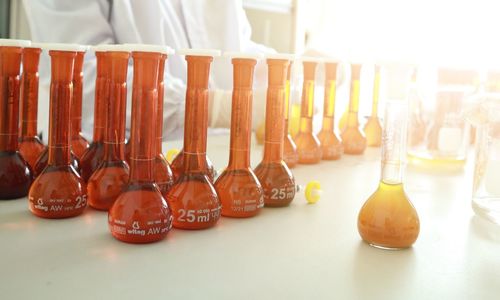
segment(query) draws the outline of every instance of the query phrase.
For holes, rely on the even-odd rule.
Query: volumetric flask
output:
[[[368,120],[364,127],[364,131],[366,138],[367,146],[373,147],[377,147],[381,146],[382,128],[378,115],[378,110],[380,89],[381,65],[375,65],[374,78],[374,83],[372,99],[372,110],[371,115]]]
[[[232,58],[233,70],[233,84],[230,143],[230,153],[229,162],[227,167],[218,178],[214,185],[222,205],[222,215],[232,217],[251,217],[256,215],[264,205],[263,192],[262,188],[256,176],[250,166],[250,155],[252,112],[253,90],[252,90],[254,70],[257,60],[260,56],[229,52],[224,55]]]
[[[48,218],[62,218],[71,217],[81,214],[87,205],[87,197],[86,184],[71,164],[70,155],[70,126],[71,104],[73,92],[72,80],[74,63],[77,51],[82,50],[81,46],[72,44],[46,44],[51,60],[51,74],[49,120],[48,164],[38,176],[31,186],[29,193],[29,207],[32,213],[39,217]]]
[[[158,241],[166,237],[172,226],[172,217],[170,209],[154,180],[154,172],[153,168],[155,156],[156,130],[156,124],[158,101],[158,78],[160,62],[163,54],[167,54],[170,50],[167,46],[144,45],[127,45],[132,51],[134,70],[133,82],[131,136],[130,178],[123,192],[119,195],[108,214],[108,225],[113,236],[120,241],[131,243],[148,243]]]
[[[214,56],[220,56],[220,50],[204,50],[188,49],[179,51],[179,54],[184,55],[187,61],[188,71],[185,118],[183,155],[175,158],[173,165],[181,156],[183,170],[177,178],[173,186],[167,194],[167,200],[172,209],[174,217],[174,227],[185,229],[204,229],[215,225],[220,216],[221,205],[217,194],[211,180],[207,162],[206,153],[208,117],[208,86],[210,66]]]
[[[24,48],[22,61],[23,69],[21,79],[20,102],[20,130],[19,149],[22,156],[28,163],[32,171],[38,158],[44,150],[45,146],[41,141],[37,134],[38,104],[38,98],[39,76],[38,70],[40,54],[42,52],[41,45],[33,44],[29,47]]]
[[[283,158],[285,162],[289,168],[293,168],[298,162],[298,156],[297,147],[293,139],[289,129],[290,105],[291,96],[290,92],[291,86],[292,60],[288,66],[287,73],[287,79],[285,85],[284,121],[284,149]],[[262,144],[264,139],[262,136]],[[265,130],[265,124],[264,127]]]
[[[288,206],[294,198],[296,190],[294,178],[289,168],[283,160],[283,141],[285,86],[288,66],[293,56],[286,54],[271,54],[267,56],[268,74],[268,84],[266,104],[266,124],[263,160],[254,170],[257,177],[263,189],[264,195],[264,202],[266,206],[277,207]]]
[[[338,65],[337,60],[325,60],[325,71],[324,100],[323,119],[322,128],[317,137],[319,139],[322,151],[322,160],[335,160],[340,158],[343,151],[343,147],[340,139],[335,132],[334,118],[335,114],[336,84],[337,65]]]
[[[31,168],[27,162],[22,156],[19,151],[18,137],[19,125],[19,101],[20,79],[20,69],[22,57],[23,47],[30,46],[30,41],[18,40],[0,39],[0,200],[20,198],[26,196],[33,179]]]
[[[303,83],[301,109],[300,125],[298,134],[295,137],[295,142],[297,146],[298,158],[298,164],[314,164],[319,162],[322,156],[320,142],[313,132],[314,97],[316,65],[322,60],[315,58],[311,58],[306,57],[302,58],[304,79]]]
[[[100,210],[108,210],[123,190],[129,179],[129,167],[125,160],[124,148],[125,146],[125,125],[126,111],[127,89],[127,77],[128,63],[130,54],[127,47],[123,45],[109,45],[107,51],[109,62],[110,72],[109,97],[103,100],[105,104],[103,113],[105,128],[104,138],[103,142],[104,148],[104,155],[103,159],[89,179],[87,186],[89,199],[88,200],[90,206]]]
[[[85,53],[89,47],[85,47],[82,51],[78,51],[75,61],[73,77],[73,99],[71,107],[71,149],[74,154],[78,159],[82,158],[83,154],[89,146],[89,142],[82,134],[82,109],[83,87],[83,66]]]

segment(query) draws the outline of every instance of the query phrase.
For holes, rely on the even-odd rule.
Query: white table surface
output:
[[[471,174],[470,162],[463,172],[430,174],[408,169],[405,182],[407,192],[418,210],[421,222],[420,236],[413,248],[401,251],[388,251],[372,248],[361,241],[356,226],[359,208],[376,187],[379,179],[379,149],[368,149],[364,156],[343,156],[341,160],[312,166],[300,166],[292,170],[298,182],[303,183],[313,179],[321,181],[324,191],[322,199],[315,205],[307,205],[302,193],[286,208],[265,208],[257,217],[249,219],[222,218],[214,228],[200,231],[172,230],[164,241],[147,245],[130,245],[115,240],[108,231],[106,214],[88,208],[82,216],[61,220],[48,220],[35,217],[28,210],[27,200],[0,201],[0,299],[316,299],[500,299],[500,227],[473,215],[470,204]],[[228,153],[228,136],[209,137],[208,154],[218,169],[226,166]],[[252,154],[253,167],[260,161],[262,147],[256,145]],[[179,147],[180,142],[169,142],[166,148]]]

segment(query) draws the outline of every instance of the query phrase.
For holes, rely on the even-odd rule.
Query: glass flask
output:
[[[250,165],[251,126],[252,122],[253,81],[254,69],[257,62],[258,56],[239,53],[227,52],[225,56],[232,57],[233,71],[233,87],[232,102],[231,125],[230,148],[229,162],[227,167],[218,178],[214,185],[216,191],[222,205],[222,215],[230,217],[251,217],[257,215],[260,210],[264,205],[263,192],[262,188]]]
[[[83,154],[89,146],[89,142],[82,134],[82,109],[83,87],[83,69],[84,57],[88,47],[85,46],[83,50],[78,52],[75,60],[73,78],[73,100],[71,106],[71,149],[74,154],[79,160],[82,158]]]
[[[384,120],[381,179],[377,189],[362,206],[358,216],[358,231],[364,241],[374,247],[386,249],[400,249],[410,247],[416,240],[419,234],[420,226],[419,218],[415,209],[405,193],[402,180],[404,164],[407,129],[407,90],[411,70],[403,65],[392,64],[387,67],[388,81],[388,95]]]
[[[364,133],[366,137],[366,142],[367,146],[372,147],[381,147],[382,127],[378,115],[379,98],[380,90],[380,79],[381,65],[375,65],[374,76],[374,82],[372,100],[372,110],[371,115],[368,119],[364,127]]]
[[[320,162],[322,155],[320,142],[313,132],[314,97],[316,65],[322,60],[315,58],[309,58],[302,58],[304,79],[303,83],[301,107],[301,114],[299,131],[294,139],[297,146],[298,158],[298,164],[314,164]]]
[[[20,127],[19,150],[24,159],[28,162],[29,166],[33,169],[38,158],[44,150],[45,146],[41,141],[37,134],[38,102],[39,72],[38,71],[39,61],[42,50],[39,45],[33,44],[29,47],[24,48],[22,58],[22,62],[23,70],[21,78],[20,101]]]
[[[360,83],[361,64],[351,64],[351,85],[349,107],[349,111],[347,117],[347,124],[345,129],[341,135],[342,141],[344,148],[344,153],[349,154],[358,155],[363,154],[366,148],[366,138],[359,128],[358,113],[359,105]]]
[[[182,174],[183,170],[184,158],[184,152],[182,149],[174,158],[170,166],[173,174],[174,181],[178,179]],[[208,171],[208,175],[211,182],[214,182],[214,180],[217,176],[217,172],[214,167],[213,164],[210,159],[206,155],[206,163]]]
[[[165,62],[167,58],[167,55],[162,53],[159,66],[158,85],[158,115],[156,121],[156,141],[155,148],[156,154],[154,162],[154,178],[163,196],[166,198],[167,193],[174,183],[172,170],[168,162],[162,152],[163,128],[163,124],[164,78]]]
[[[418,128],[409,127],[412,134],[411,142],[408,148],[408,155],[411,163],[424,165],[435,164],[453,166],[453,165],[462,166],[466,159],[470,135],[470,125],[465,119],[465,109],[468,105],[465,100],[475,92],[478,79],[478,73],[471,70],[463,70],[444,68],[438,69],[438,83],[435,98],[430,101],[423,102],[423,113],[425,125]],[[412,119],[409,126],[414,126],[421,123]],[[420,141],[414,138],[415,134],[425,136]],[[411,114],[412,118],[417,115]],[[419,133],[425,129],[425,132]]]
[[[266,105],[266,124],[264,148],[264,155],[260,164],[256,167],[254,171],[263,189],[265,206],[276,207],[282,207],[287,206],[291,203],[295,196],[296,189],[295,182],[293,175],[283,159],[283,146],[285,85],[287,76],[287,70],[289,63],[293,56],[286,54],[267,54],[268,76],[268,83]]]
[[[418,147],[418,145],[423,143],[427,129],[426,120],[424,113],[423,98],[419,90],[417,83],[418,69],[415,67],[412,72],[410,87],[409,92],[409,113],[408,136],[408,148]]]
[[[158,241],[166,237],[172,226],[172,216],[169,206],[162,195],[154,179],[154,167],[156,138],[156,124],[158,100],[158,79],[160,63],[163,54],[170,54],[170,49],[164,46],[146,45],[127,45],[132,50],[133,68],[132,114],[130,144],[131,142],[130,175],[128,184],[118,197],[108,213],[108,224],[112,235],[118,240],[129,243],[148,243]]]
[[[288,67],[287,72],[287,76],[285,88],[284,119],[284,149],[283,158],[285,162],[289,168],[293,168],[298,162],[298,156],[297,147],[290,133],[289,128],[290,106],[290,101],[291,93],[290,95],[292,66],[293,62],[291,61]],[[263,137],[262,139],[262,145],[263,143]],[[265,131],[265,125],[264,128]]]
[[[109,45],[100,45],[94,47],[96,59],[96,69],[95,92],[94,113],[93,136],[91,143],[82,156],[81,161],[81,175],[86,182],[97,168],[104,156],[104,136],[106,131],[105,124],[105,115],[107,99],[109,98],[110,80],[110,67],[108,49]]]
[[[103,99],[104,104],[103,118],[104,116],[105,131],[103,143],[104,155],[98,167],[90,177],[87,184],[88,196],[88,202],[91,207],[100,210],[109,210],[126,185],[129,179],[129,167],[124,157],[125,133],[126,105],[127,95],[127,77],[128,63],[130,54],[127,46],[121,45],[109,45],[107,50],[110,70],[109,75],[109,97]]]
[[[51,72],[49,122],[48,164],[33,182],[29,192],[29,208],[34,215],[45,218],[64,218],[77,216],[83,212],[87,205],[87,196],[86,185],[75,168],[71,165],[70,154],[70,126],[71,104],[73,93],[72,77],[76,52],[82,49],[80,45],[66,44],[47,44],[51,61]]]
[[[214,56],[220,56],[220,50],[207,50],[185,49],[178,53],[184,55],[188,65],[184,137],[183,155],[176,157],[172,165],[175,165],[176,160],[182,158],[182,171],[178,176],[173,186],[167,194],[167,200],[172,209],[174,219],[173,223],[174,227],[184,229],[202,229],[214,226],[220,218],[221,204],[212,182],[206,156],[208,116],[208,86],[210,66]]]
[[[486,90],[497,90],[496,92],[487,92],[476,95],[478,109],[474,109],[474,115],[468,113],[467,117],[475,127],[477,134],[475,144],[475,154],[474,171],[472,195],[472,208],[476,214],[500,225],[500,186],[498,181],[500,174],[500,93],[498,92],[498,86],[491,86],[495,83],[488,80]]]
[[[334,118],[335,112],[336,86],[336,78],[338,61],[334,60],[327,60],[325,63],[325,82],[323,118],[322,128],[318,135],[322,151],[322,160],[336,160],[340,158],[343,151],[343,147],[340,139],[335,132]]]
[[[26,196],[33,179],[32,171],[27,161],[24,159],[19,150],[18,136],[19,126],[19,103],[20,81],[20,70],[23,48],[30,46],[30,41],[18,40],[0,39],[0,200],[14,199]]]

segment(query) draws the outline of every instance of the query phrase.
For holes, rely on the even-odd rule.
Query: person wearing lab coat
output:
[[[74,43],[88,45],[134,43],[167,45],[174,49],[191,48],[209,48],[227,51],[240,51],[250,53],[270,53],[275,51],[250,40],[251,30],[240,0],[199,0],[195,1],[165,0],[150,1],[132,0],[23,0],[33,42],[53,42]],[[186,79],[187,71],[184,58],[177,55],[173,55],[168,57],[165,74],[164,135],[168,138],[177,138],[181,136],[184,119]],[[232,69],[230,63],[212,63],[210,82],[209,119],[211,127],[228,127],[230,122],[231,93],[232,85]],[[82,124],[84,133],[87,137],[91,137],[93,119],[95,67],[96,61],[93,52],[89,51],[86,55],[84,66],[84,92]],[[265,93],[263,88],[256,92],[254,98],[254,125],[263,121]],[[40,66],[41,90],[41,97],[48,97],[48,88],[50,79],[48,58]],[[265,78],[265,66],[261,62],[256,71],[258,77]],[[130,102],[132,69],[129,73],[128,119],[130,116]]]

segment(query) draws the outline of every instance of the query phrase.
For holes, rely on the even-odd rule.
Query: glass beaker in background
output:
[[[423,164],[463,164],[466,158],[470,135],[470,125],[465,119],[464,113],[467,106],[466,100],[476,89],[479,77],[477,72],[470,70],[464,70],[442,68],[438,69],[438,81],[434,99],[425,99],[431,101],[423,101],[418,97],[410,97],[410,107],[409,134],[408,155],[410,163]],[[418,112],[413,111],[418,106]],[[414,103],[414,101],[421,101],[420,103]]]
[[[499,182],[500,174],[500,93],[486,93],[477,97],[480,103],[474,114],[468,118],[476,128],[475,156],[472,201],[472,206],[475,213],[500,225],[500,186]]]

